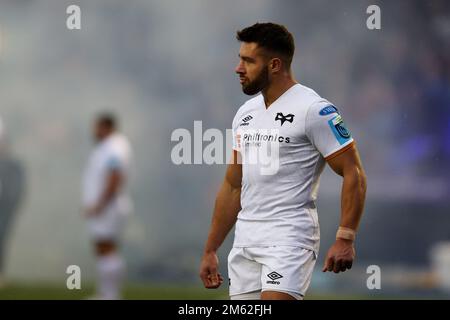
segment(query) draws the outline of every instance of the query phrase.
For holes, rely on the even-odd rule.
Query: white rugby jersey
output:
[[[266,109],[264,99],[261,94],[247,101],[238,111],[233,121],[233,148],[243,154],[242,173],[241,207],[236,224],[234,247],[251,247],[280,245],[297,246],[312,250],[317,254],[319,247],[319,227],[316,204],[320,176],[325,166],[325,159],[333,157],[349,148],[354,140],[346,128],[338,111],[330,102],[320,97],[315,91],[297,83],[289,89]],[[274,174],[263,173],[267,162],[250,160],[249,154],[268,144],[277,145],[279,154],[269,154],[270,161],[280,163]]]
[[[114,133],[98,144],[91,153],[87,166],[84,173],[82,194],[83,198],[83,205],[88,208],[97,204],[105,188],[108,174],[112,169],[116,169],[120,170],[126,181],[128,177],[129,165],[131,154],[131,150],[129,142],[125,136],[119,133]],[[122,186],[121,190],[111,202],[108,209],[115,209],[127,214],[131,209],[131,202],[126,192],[126,188]]]

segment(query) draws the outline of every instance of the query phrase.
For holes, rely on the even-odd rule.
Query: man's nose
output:
[[[235,72],[239,74],[244,73],[245,73],[245,71],[243,67],[242,63],[240,63],[236,66],[235,71]]]

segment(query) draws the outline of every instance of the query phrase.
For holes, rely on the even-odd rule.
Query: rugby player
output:
[[[126,185],[131,154],[131,148],[128,139],[118,131],[117,121],[114,115],[106,113],[99,116],[94,124],[93,133],[96,145],[91,154],[85,170],[83,181],[83,202],[87,223],[88,230],[96,252],[98,280],[97,293],[94,299],[109,300],[120,299],[121,285],[124,279],[125,263],[119,251],[119,245],[124,228],[131,209],[131,201],[126,191]]]
[[[284,26],[272,23],[257,23],[236,33],[240,42],[239,63],[235,70],[239,77],[243,92],[248,95],[257,95],[240,106],[233,121],[233,154],[222,185],[217,196],[211,225],[200,267],[200,276],[205,288],[217,288],[224,282],[219,270],[217,251],[230,231],[235,225],[235,235],[233,247],[228,257],[229,294],[231,299],[298,299],[303,299],[310,283],[319,248],[319,225],[316,203],[320,176],[327,163],[342,179],[340,223],[336,233],[336,240],[327,253],[322,271],[343,272],[351,268],[355,257],[354,242],[363,211],[366,189],[366,178],[355,142],[335,105],[295,80],[291,67],[295,47],[293,37]],[[278,153],[279,169],[273,174],[262,174],[261,163],[247,163],[244,156],[252,148],[264,147],[268,141],[278,142]]]

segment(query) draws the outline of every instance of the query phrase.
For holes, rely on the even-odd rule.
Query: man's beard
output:
[[[265,67],[257,77],[257,78],[248,84],[246,85],[242,85],[242,89],[245,94],[250,95],[254,95],[258,93],[268,86],[269,80],[269,73],[267,67]]]

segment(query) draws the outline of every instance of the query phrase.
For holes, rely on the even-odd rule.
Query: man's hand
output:
[[[206,289],[215,289],[219,287],[223,282],[223,277],[218,273],[218,269],[219,263],[218,258],[215,252],[204,253],[201,264],[200,269],[200,277]]]
[[[355,251],[353,241],[349,240],[341,239],[337,239],[336,241],[329,250],[326,257],[324,266],[322,271],[324,272],[328,271],[337,273],[346,271],[347,269],[351,269],[355,255]]]

